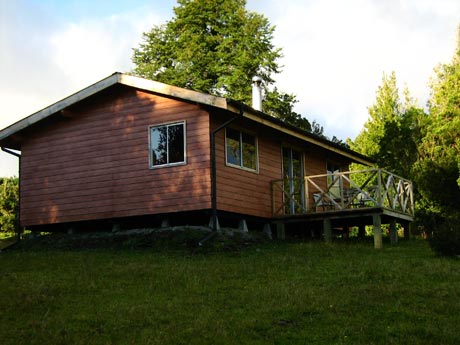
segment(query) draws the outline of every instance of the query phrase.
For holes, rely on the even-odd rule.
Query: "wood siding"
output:
[[[281,178],[281,142],[274,140],[267,130],[257,126],[253,126],[246,124],[236,124],[233,128],[245,131],[256,136],[258,143],[258,156],[259,168],[257,173],[229,166],[226,165],[225,150],[225,130],[221,130],[216,136],[217,184],[217,208],[220,210],[260,217],[269,218],[272,216],[271,185],[272,180]],[[213,127],[218,126],[214,122]]]
[[[210,209],[209,114],[196,105],[178,101],[122,87],[112,89],[70,109],[57,119],[41,126],[22,145],[21,186],[21,222],[23,226],[134,216],[180,211]],[[186,120],[187,165],[149,169],[149,126]]]
[[[273,212],[271,181],[282,179],[282,146],[291,147],[304,153],[304,175],[326,174],[327,162],[330,161],[340,165],[344,169],[349,165],[342,157],[323,149],[300,141],[258,125],[238,120],[229,126],[235,129],[255,135],[258,143],[258,172],[249,171],[226,165],[225,152],[225,130],[220,130],[216,136],[217,184],[217,205],[219,210],[266,218],[272,218]],[[282,194],[278,189],[274,194],[276,206],[282,204]],[[211,116],[212,122],[211,128],[216,128],[221,122],[215,120],[215,117]],[[327,184],[325,178],[323,186]]]

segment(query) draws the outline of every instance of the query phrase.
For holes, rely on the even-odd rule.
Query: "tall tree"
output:
[[[435,70],[435,76],[431,82],[431,95],[429,103],[429,115],[423,140],[420,145],[421,158],[416,165],[416,179],[422,194],[432,205],[432,207],[442,213],[448,214],[453,211],[460,212],[460,207],[458,203],[460,197],[460,77],[460,29],[459,37],[454,55],[451,62],[447,64],[440,64]]]
[[[134,53],[132,59],[135,65],[133,72],[137,75],[182,87],[215,94],[249,103],[251,94],[251,78],[256,75],[262,78],[264,87],[266,103],[263,110],[268,113],[296,126],[311,131],[311,126],[307,119],[292,110],[296,101],[295,96],[280,91],[274,87],[273,75],[280,72],[280,67],[277,61],[282,56],[281,50],[272,44],[274,28],[264,16],[247,10],[245,0],[178,0],[178,6],[174,7],[174,17],[163,25],[153,27],[150,31],[143,34],[143,41],[138,48],[133,49]]]
[[[419,132],[420,121],[422,121],[425,115],[422,109],[418,108],[413,100],[411,99],[407,90],[405,90],[405,103],[400,100],[396,76],[394,72],[389,75],[383,74],[382,83],[376,93],[376,99],[373,105],[368,109],[369,113],[369,119],[365,124],[363,129],[358,135],[354,141],[348,141],[351,148],[374,159],[379,167],[385,168],[406,178],[410,178],[412,174],[411,170],[413,163],[418,159],[417,147],[417,143],[420,139]]]
[[[413,180],[413,166],[418,158],[417,146],[421,139],[421,127],[426,116],[423,109],[419,108],[411,97],[406,87],[404,91],[404,103],[400,99],[396,76],[394,72],[389,75],[383,74],[382,83],[377,89],[374,104],[368,108],[369,117],[362,130],[354,141],[348,140],[347,142],[352,149],[374,159],[378,167],[388,170],[402,177]],[[357,183],[363,183],[371,177],[368,173],[353,176]],[[352,164],[352,170],[360,170],[364,167],[357,164]],[[369,183],[376,183],[375,180]]]

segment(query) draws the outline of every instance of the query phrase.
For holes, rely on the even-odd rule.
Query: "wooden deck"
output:
[[[339,226],[344,227],[374,225],[375,248],[381,248],[381,224],[389,224],[394,233],[390,234],[394,237],[396,223],[402,224],[406,231],[414,215],[414,205],[413,186],[412,182],[385,170],[377,168],[363,170],[342,172],[310,176],[295,180],[285,179],[272,181],[272,206],[273,218],[278,224],[290,222],[307,222],[323,221],[324,236],[327,241],[331,234],[331,227]]]
[[[322,213],[331,213],[347,211],[354,211],[358,209],[381,209],[388,213],[399,215],[407,220],[412,220],[414,213],[414,207],[413,186],[412,182],[385,170],[377,169],[372,169],[311,176],[306,176],[302,179],[298,179],[293,183],[289,180],[272,180],[272,203],[273,217],[278,217]]]

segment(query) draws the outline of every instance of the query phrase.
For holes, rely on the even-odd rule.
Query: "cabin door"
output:
[[[303,168],[302,155],[301,151],[298,151],[289,147],[282,147],[283,163],[283,188],[285,192],[284,197],[284,210],[285,214],[296,214],[301,213],[304,209],[304,181]]]

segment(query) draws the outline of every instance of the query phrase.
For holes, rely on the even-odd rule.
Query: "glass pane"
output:
[[[338,174],[340,172],[340,168],[338,165],[331,163],[328,162],[327,165],[327,187],[329,188],[329,192],[333,199],[339,199],[340,197],[340,182],[339,175],[335,175],[333,174]]]
[[[226,131],[227,141],[226,139],[227,150],[226,148],[227,156],[227,163],[236,165],[241,166],[240,147],[240,132],[232,129],[227,128]]]
[[[168,138],[169,142],[168,143],[169,163],[177,163],[185,161],[184,134],[184,124],[174,125],[168,126]]]
[[[151,139],[152,157],[152,166],[167,164],[167,127],[163,127],[156,127],[151,129],[151,136],[150,141]]]
[[[242,133],[242,145],[243,163],[243,167],[251,169],[256,170],[256,148],[255,137],[252,136],[244,133]]]
[[[299,179],[303,177],[302,170],[301,157],[301,153],[297,151],[292,150],[292,172],[293,176],[292,177],[296,179]]]
[[[283,147],[282,152],[283,150],[283,176],[285,179],[289,179],[291,174],[290,173],[290,149],[286,148]]]
[[[285,214],[295,214],[303,212],[303,206],[304,202],[303,197],[304,184],[302,166],[302,156],[301,152],[293,150],[290,148],[283,147],[283,178],[285,195],[284,196],[284,206]]]

